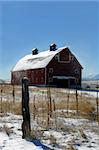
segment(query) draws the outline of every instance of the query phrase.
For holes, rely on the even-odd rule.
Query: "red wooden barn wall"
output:
[[[45,69],[34,69],[36,70],[32,70],[18,71],[12,72],[12,83],[17,84],[21,84],[22,79],[24,76],[28,78],[29,80],[29,85],[38,84],[43,84],[41,85],[45,84]]]

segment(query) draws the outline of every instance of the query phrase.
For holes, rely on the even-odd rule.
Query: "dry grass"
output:
[[[65,90],[65,88],[63,93],[63,89],[52,88],[51,90],[50,88],[51,94],[51,100],[52,98],[51,107],[51,112],[52,117],[59,117],[57,116],[66,117],[74,117],[76,114],[77,106],[75,93],[71,93],[69,96],[69,102],[67,105],[68,95],[68,90]],[[33,113],[33,118],[41,118],[37,120],[44,120],[41,122],[45,123],[48,118],[48,111],[49,107],[48,104],[47,92],[47,88],[35,88],[29,87],[29,91],[33,94],[33,97],[30,97],[30,111],[32,115]],[[8,112],[12,112],[18,115],[18,114],[22,114],[21,109],[21,86],[14,86],[15,96],[15,103],[13,103],[13,96],[11,95],[13,90],[13,87],[10,85],[2,85],[2,90],[3,90],[2,94],[7,98],[7,94],[11,93],[10,94],[11,99],[8,98],[8,102],[7,99],[5,102],[2,98],[2,105],[0,101],[0,111],[4,112],[4,113]],[[80,116],[90,118],[90,114],[94,114],[93,113],[95,110],[96,106],[95,102],[95,98],[91,98],[87,97],[83,94],[82,95],[78,95],[78,106],[79,114]],[[67,115],[67,111],[63,112],[63,110],[67,110],[67,108],[70,110],[75,110],[75,112],[69,112]],[[55,109],[54,107],[53,98],[55,102]],[[53,110],[61,110],[58,112]],[[35,102],[34,99],[34,94],[35,96]],[[1,90],[1,85],[0,87],[0,92]],[[68,108],[67,106],[68,104]],[[58,113],[55,113],[56,112]]]
[[[0,103],[0,111],[3,113],[13,113],[17,115],[23,114],[21,112],[21,103],[19,102],[14,103],[11,101],[7,102],[9,101],[3,101],[1,105]]]
[[[80,114],[84,114],[88,115],[88,114],[93,112],[94,110],[95,112],[95,108],[91,102],[87,100],[82,100],[78,102],[78,107]],[[70,102],[70,109],[73,110],[71,109],[76,110],[76,103],[74,100],[71,104]]]

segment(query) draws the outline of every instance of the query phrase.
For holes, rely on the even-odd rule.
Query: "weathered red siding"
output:
[[[39,84],[43,84],[41,85],[45,84],[45,69],[41,68],[43,69],[28,70],[24,71],[20,71],[12,72],[12,83],[17,84],[21,84],[21,81],[24,76],[28,78],[29,80],[29,85],[32,85],[37,84],[35,85]]]

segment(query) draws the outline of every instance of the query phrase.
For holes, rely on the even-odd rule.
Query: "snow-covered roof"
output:
[[[55,55],[60,52],[67,47],[63,47],[59,48],[57,50],[53,51],[51,51],[49,50],[41,52],[36,55],[31,55],[33,54],[27,55],[18,61],[15,66],[12,70],[12,71],[16,71],[27,70],[32,69],[45,68]]]

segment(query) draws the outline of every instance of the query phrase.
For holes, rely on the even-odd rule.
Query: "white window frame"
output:
[[[53,73],[53,68],[49,68],[49,73]]]
[[[70,55],[69,58],[70,61],[73,61],[74,60],[74,56],[72,55]]]
[[[70,63],[70,53],[69,56],[69,61],[61,61],[60,58],[60,53],[59,56],[58,62],[61,63]]]
[[[59,62],[59,54],[56,54],[55,56],[55,60],[58,60]]]
[[[79,74],[79,70],[77,69],[74,70],[75,74]]]

